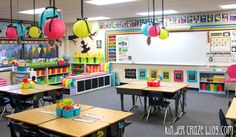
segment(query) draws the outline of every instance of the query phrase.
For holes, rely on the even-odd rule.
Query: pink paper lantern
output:
[[[16,27],[12,26],[8,26],[5,33],[7,38],[12,39],[17,39],[17,35],[18,35]]]
[[[47,37],[52,40],[57,40],[61,38],[62,38],[66,31],[66,27],[64,21],[58,18],[51,18],[53,19],[48,19],[45,24],[44,28],[44,32]]]
[[[156,25],[151,25],[148,29],[148,33],[150,37],[156,37],[160,35],[160,29],[159,25],[155,24]]]

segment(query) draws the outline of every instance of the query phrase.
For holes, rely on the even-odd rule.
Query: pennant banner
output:
[[[44,54],[46,54],[47,48],[45,47],[43,48]]]
[[[5,56],[6,54],[6,50],[4,49],[2,49],[2,55]]]
[[[34,46],[32,46],[32,55],[36,49],[36,47]]]
[[[40,54],[41,49],[42,48],[38,47],[38,54]]]

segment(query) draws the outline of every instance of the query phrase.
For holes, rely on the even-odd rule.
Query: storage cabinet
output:
[[[61,82],[61,78],[64,77],[68,76],[69,74],[69,64],[64,64],[62,65],[53,66],[43,67],[31,67],[31,70],[36,71],[37,81],[38,84],[60,84]]]
[[[199,81],[200,79],[199,84],[199,92],[207,93],[224,94],[225,94],[225,83],[220,81],[225,79],[226,76],[224,75],[227,74],[223,71],[213,71],[207,70],[205,71],[199,71],[199,78],[200,76]]]
[[[103,75],[89,78],[81,79],[79,79],[75,81],[76,83],[76,87],[74,87],[76,90],[76,94],[82,93],[85,92],[93,91],[94,90],[99,89],[110,86],[111,84],[111,79],[110,74],[105,74],[107,75]]]

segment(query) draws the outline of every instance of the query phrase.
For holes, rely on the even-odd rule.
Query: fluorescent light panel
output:
[[[103,20],[112,19],[109,17],[105,17],[102,16],[98,17],[88,17],[89,22],[90,21]]]
[[[219,6],[223,9],[235,9],[236,8],[236,4],[229,4],[227,5],[221,5]]]
[[[136,1],[138,0],[90,0],[85,2],[91,4],[96,5],[100,5],[98,6],[103,5],[108,5],[117,4],[131,2]]]
[[[29,9],[31,10],[20,11],[17,13],[27,14],[29,14],[33,15],[34,13],[34,9]],[[43,12],[45,9],[46,8],[38,8],[36,9],[35,10],[35,14],[39,14]],[[56,10],[60,11],[62,10],[58,9]]]
[[[172,14],[179,13],[177,11],[173,10],[164,10],[164,14],[166,15],[167,14]],[[139,13],[135,13],[142,16],[148,16],[148,12],[141,12]],[[161,15],[162,13],[162,11],[155,11],[155,15]],[[149,12],[150,17],[152,14],[153,16],[153,12]]]

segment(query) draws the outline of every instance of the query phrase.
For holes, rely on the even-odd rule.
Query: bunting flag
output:
[[[38,54],[40,54],[41,48],[39,46],[38,48],[37,51],[38,49]]]
[[[51,50],[50,46],[49,48],[48,46],[48,52],[52,51]]]
[[[36,49],[36,47],[34,46],[32,46],[32,55]]]
[[[6,54],[6,50],[4,49],[2,49],[2,55],[5,56]]]
[[[47,48],[45,47],[43,48],[44,54],[46,54]]]

